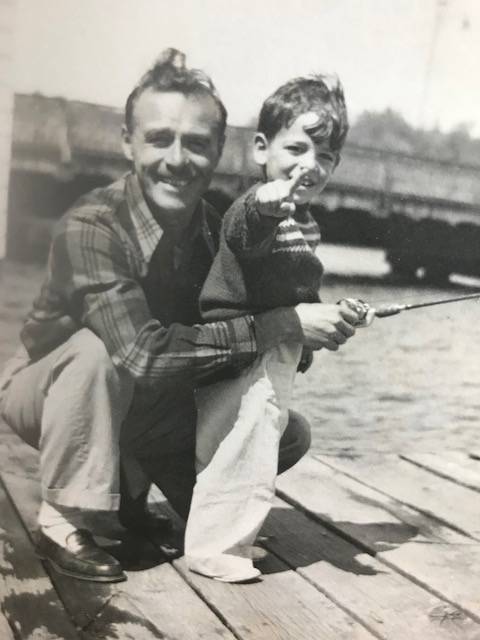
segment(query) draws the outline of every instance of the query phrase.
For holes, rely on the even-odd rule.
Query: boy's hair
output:
[[[125,124],[128,132],[132,133],[134,125],[133,117],[135,104],[139,97],[145,90],[150,89],[161,92],[179,92],[185,95],[198,95],[209,96],[214,100],[219,112],[219,140],[223,143],[225,132],[227,116],[227,111],[212,81],[208,75],[199,69],[190,69],[186,67],[186,57],[184,53],[172,48],[166,48],[160,55],[153,65],[143,76],[128,96],[125,107]]]
[[[318,114],[320,120],[308,133],[318,140],[328,140],[332,151],[339,152],[344,144],[348,129],[348,120],[343,88],[337,76],[316,74],[311,76],[295,78],[278,88],[263,104],[260,112],[257,131],[264,134],[267,140],[271,140],[283,127],[287,128],[301,115],[308,112],[313,112]]]

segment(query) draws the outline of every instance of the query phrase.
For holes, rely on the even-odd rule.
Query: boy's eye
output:
[[[297,145],[287,145],[286,148],[290,153],[295,154],[300,154],[304,152],[304,150],[301,146]]]
[[[321,152],[317,154],[317,160],[322,162],[325,163],[332,163],[334,162],[334,158],[332,154],[325,152]]]

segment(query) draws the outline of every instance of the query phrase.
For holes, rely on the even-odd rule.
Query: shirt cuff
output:
[[[255,358],[257,349],[256,348],[254,325],[254,320],[252,316],[248,315],[232,319],[226,320],[226,325],[228,333],[228,337],[233,359],[243,360],[245,357],[249,363]]]
[[[254,316],[255,322],[255,330],[257,349],[258,354],[262,354],[281,343],[290,342],[303,343],[304,336],[298,315],[293,307],[279,308],[259,314]]]

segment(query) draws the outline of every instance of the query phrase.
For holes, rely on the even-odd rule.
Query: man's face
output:
[[[183,229],[187,225],[196,206],[209,184],[220,157],[221,145],[219,134],[219,110],[213,99],[208,96],[185,95],[178,92],[162,92],[146,89],[137,99],[133,112],[133,132],[124,131],[124,152],[132,161],[146,201],[163,222],[175,229]]]
[[[309,133],[310,128],[315,126],[319,118],[316,113],[309,112],[299,116],[288,128],[283,128],[268,142],[263,136],[263,147],[260,155],[261,161],[265,168],[267,180],[275,180],[279,179],[288,180],[296,175],[298,171],[307,170],[306,175],[293,194],[293,201],[297,204],[304,204],[310,202],[314,196],[321,192],[329,180],[338,162],[338,154],[331,150],[328,139],[315,140]]]

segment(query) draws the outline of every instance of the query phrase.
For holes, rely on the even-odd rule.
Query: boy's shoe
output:
[[[200,575],[213,579],[213,580],[227,583],[242,584],[260,581],[262,575],[260,571],[253,567],[250,569],[229,573],[216,575],[212,575],[197,568],[189,567],[189,570]]]
[[[230,583],[247,583],[257,581],[262,574],[258,569],[254,567],[250,559],[225,553],[214,557],[190,557],[186,556],[186,564],[190,571],[218,581]]]
[[[107,583],[119,582],[127,579],[118,560],[105,551],[95,543],[92,533],[85,529],[75,530],[66,537],[66,546],[64,547],[58,544],[50,538],[40,529],[37,534],[35,552],[39,558],[46,561],[58,573],[82,580]]]
[[[255,582],[259,581],[261,577],[261,573],[258,569],[254,568],[252,570],[241,572],[241,571],[223,576],[214,576],[213,579],[221,582],[241,584]]]

